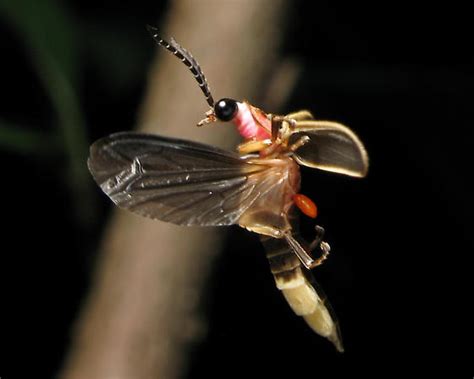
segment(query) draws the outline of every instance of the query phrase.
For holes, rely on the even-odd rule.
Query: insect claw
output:
[[[320,248],[322,252],[321,256],[317,259],[312,262],[310,268],[313,268],[318,266],[322,264],[327,258],[329,254],[331,249],[329,244],[327,242],[323,241],[321,241],[319,245]]]

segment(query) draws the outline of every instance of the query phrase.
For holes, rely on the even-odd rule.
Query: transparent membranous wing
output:
[[[300,121],[296,123],[295,131],[290,138],[290,145],[303,137],[308,138],[308,142],[296,150],[293,158],[300,164],[310,167],[343,174],[356,177],[362,177],[366,176],[368,169],[368,156],[362,143],[359,139],[350,129],[343,125],[335,122],[325,121]]]
[[[89,169],[98,184],[114,203],[140,215],[180,225],[195,226],[229,225],[236,223],[239,218],[267,188],[272,186],[271,175],[272,168],[263,164],[250,163],[233,153],[202,144],[181,140],[143,134],[126,132],[114,134],[99,140],[91,146],[88,163]]]

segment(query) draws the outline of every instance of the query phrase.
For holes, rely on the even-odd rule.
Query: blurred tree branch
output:
[[[183,228],[134,216],[128,213],[116,211],[105,234],[101,249],[101,257],[90,293],[78,322],[72,347],[61,374],[62,379],[99,378],[169,378],[182,377],[186,372],[188,347],[202,338],[205,328],[198,315],[197,306],[215,254],[219,251],[225,230],[216,228]],[[208,1],[198,3],[191,0],[180,0],[172,3],[163,35],[174,37],[195,55],[207,76],[216,99],[225,96],[253,101],[263,93],[270,68],[275,65],[277,49],[281,36],[285,0]],[[159,50],[158,58],[151,67],[148,86],[138,120],[141,130],[185,138],[233,148],[236,136],[231,126],[216,126],[198,129],[193,125],[202,118],[207,107],[200,91],[187,69],[166,52]],[[150,37],[150,49],[154,46]]]

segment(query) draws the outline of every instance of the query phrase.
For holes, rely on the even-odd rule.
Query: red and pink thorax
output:
[[[243,138],[248,139],[264,140],[271,138],[271,121],[268,119],[266,114],[258,108],[254,107],[245,101],[243,102],[238,102],[238,109],[237,113],[232,120],[236,126],[238,131]]]

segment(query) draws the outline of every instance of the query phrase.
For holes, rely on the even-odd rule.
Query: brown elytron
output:
[[[184,226],[220,226],[236,224],[261,236],[276,284],[295,313],[303,318],[314,331],[332,342],[339,352],[343,350],[338,324],[329,304],[311,274],[310,269],[322,263],[329,255],[330,245],[322,240],[324,229],[317,226],[314,242],[308,243],[299,236],[294,198],[300,191],[300,165],[357,177],[365,177],[368,167],[368,157],[363,145],[358,138],[349,128],[335,122],[315,120],[309,111],[301,111],[282,116],[268,114],[245,102],[223,99],[214,104],[205,78],[195,59],[174,41],[170,44],[160,38],[153,29],[153,35],[157,42],[182,60],[194,74],[211,108],[206,114],[206,124],[217,120],[234,122],[247,141],[238,146],[238,154],[195,142],[130,132],[116,133],[97,141],[91,146],[88,166],[96,182],[115,204],[140,215]],[[312,258],[314,249],[321,251],[319,258]]]

